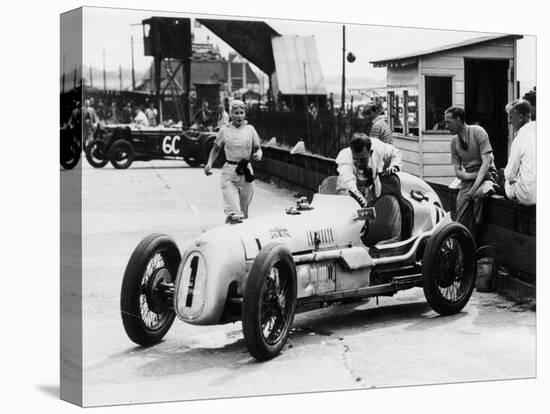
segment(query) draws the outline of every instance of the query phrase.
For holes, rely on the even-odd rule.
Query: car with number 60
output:
[[[85,151],[88,162],[95,168],[103,168],[109,161],[116,169],[126,169],[135,161],[145,161],[161,159],[173,160],[182,158],[190,167],[197,167],[206,162],[216,136],[216,132],[193,130],[184,130],[178,127],[161,125],[156,127],[140,126],[133,124],[119,124],[115,125],[103,125],[92,141],[86,145]],[[219,165],[220,159],[215,165]]]
[[[189,324],[210,325],[241,321],[245,343],[252,356],[259,360],[267,360],[279,354],[286,343],[296,312],[332,303],[347,302],[374,296],[391,296],[401,290],[421,287],[430,306],[442,316],[460,312],[468,302],[475,284],[475,261],[474,242],[467,228],[451,219],[450,213],[445,211],[438,196],[430,186],[419,178],[403,172],[382,178],[382,193],[373,206],[363,207],[353,197],[336,193],[336,177],[326,178],[310,203],[305,199],[277,214],[238,221],[212,228],[187,243],[181,251],[173,238],[163,234],[150,234],[139,243],[130,258],[123,277],[120,302],[123,325],[130,339],[141,346],[154,345],[162,340],[176,317]],[[393,228],[396,217],[387,204],[391,196],[399,203],[400,231],[396,239]]]

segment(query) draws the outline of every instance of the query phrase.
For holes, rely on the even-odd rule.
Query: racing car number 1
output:
[[[168,155],[176,155],[180,153],[180,149],[176,148],[176,144],[180,139],[179,135],[171,136],[167,135],[163,140],[162,147],[163,152]]]

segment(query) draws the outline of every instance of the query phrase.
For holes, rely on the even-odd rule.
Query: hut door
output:
[[[477,124],[481,126],[487,131],[493,151],[497,168],[503,167],[507,164],[508,150],[508,133],[507,116],[505,109],[508,99],[508,74],[509,60],[477,59],[465,59],[465,100],[466,122],[470,124]]]

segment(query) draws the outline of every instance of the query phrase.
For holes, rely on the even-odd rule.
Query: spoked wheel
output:
[[[181,260],[181,256],[176,244],[171,238],[165,235],[154,234],[143,239],[133,252],[125,271],[121,292],[121,314],[124,327],[127,334],[131,340],[140,345],[147,346],[160,342],[171,326],[175,317],[173,306],[173,286],[179,265]]]
[[[102,168],[107,164],[109,160],[105,151],[105,144],[102,140],[98,139],[94,139],[87,145],[85,150],[86,158],[90,164],[95,168]]]
[[[296,270],[291,254],[287,248],[279,244],[269,244],[262,249],[255,260],[249,273],[245,288],[243,303],[242,318],[244,338],[248,349],[252,356],[261,361],[270,359],[279,354],[287,339],[289,331],[293,321],[296,305]]]
[[[448,315],[460,312],[468,302],[475,285],[475,255],[473,238],[468,230],[462,225],[458,223],[450,223],[439,231],[431,236],[424,253],[422,266],[423,276],[423,287],[426,298],[432,309],[442,315]]]
[[[109,158],[112,165],[117,169],[126,169],[133,163],[135,155],[134,149],[132,145],[128,142],[121,139],[114,142],[109,152]]]

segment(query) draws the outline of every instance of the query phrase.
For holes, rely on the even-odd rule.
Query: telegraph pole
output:
[[[132,83],[132,90],[135,90],[136,85],[135,84],[135,79],[134,60],[134,47],[133,36],[131,36],[131,65]]]
[[[105,61],[105,49],[103,49],[103,81],[104,91],[106,91],[106,78]]]
[[[120,64],[119,67],[119,91],[122,91],[122,68]]]
[[[90,62],[89,70],[90,84],[90,88],[93,88],[93,84],[92,69],[92,65]]]
[[[342,36],[343,41],[342,52],[342,81],[341,100],[341,110],[346,108],[345,107],[345,50],[346,52],[345,45],[345,25],[343,25],[342,28]]]
[[[66,56],[67,55],[63,54],[62,72],[62,80],[61,91],[63,95],[65,91],[65,62]]]

